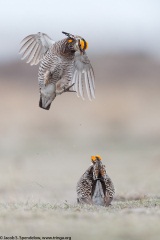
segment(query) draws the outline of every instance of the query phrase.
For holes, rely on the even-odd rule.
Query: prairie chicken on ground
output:
[[[105,165],[102,164],[101,158],[98,154],[97,156],[92,156],[91,161],[92,159],[92,164],[81,177],[77,184],[77,199],[78,203],[94,204],[99,205],[106,206],[110,205],[111,202],[115,193],[114,187],[112,182],[108,175],[107,176]]]
[[[81,96],[84,100],[84,88],[83,86],[85,81],[86,91],[89,99],[95,98],[94,72],[87,55],[85,51],[89,45],[82,37],[63,32],[68,38],[55,42],[47,35],[39,32],[38,34],[34,34],[30,35],[25,38],[21,41],[22,46],[19,53],[22,53],[22,59],[26,58],[27,62],[32,65],[36,65],[40,62],[38,77],[40,93],[40,97],[39,106],[44,109],[49,110],[52,102],[56,96],[61,94],[65,92],[76,92],[77,96]]]

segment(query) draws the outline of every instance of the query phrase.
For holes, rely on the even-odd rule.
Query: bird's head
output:
[[[95,180],[102,179],[100,178],[104,179],[106,175],[105,166],[103,165],[101,160],[103,159],[98,155],[94,156],[91,156],[91,160],[93,164],[93,179]]]
[[[98,160],[99,161],[103,160],[102,159],[100,155],[94,155],[96,156],[91,156],[91,160],[93,164],[94,163]]]
[[[70,34],[71,33],[61,32],[64,34],[68,37],[67,40],[67,45],[70,50],[74,52],[78,51],[83,54],[85,53],[85,51],[88,47],[88,42],[83,38],[79,36]]]

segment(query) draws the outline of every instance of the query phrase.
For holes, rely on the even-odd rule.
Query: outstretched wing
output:
[[[22,60],[25,59],[27,60],[27,63],[29,63],[32,65],[37,65],[43,56],[47,51],[54,43],[54,41],[46,34],[39,32],[37,34],[33,34],[26,37],[22,40],[21,45],[22,45],[20,49],[19,53],[22,54]]]
[[[85,83],[86,90],[89,100],[93,100],[91,99],[95,98],[95,85],[94,80],[95,82],[94,72],[88,57],[86,53],[82,54],[80,53],[76,53],[75,58],[74,65],[74,69],[72,81],[72,85],[74,82],[73,91],[74,89],[77,93],[78,98],[80,95],[84,100],[84,89],[83,91],[84,81]]]

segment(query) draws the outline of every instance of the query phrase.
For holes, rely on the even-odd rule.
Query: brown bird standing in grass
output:
[[[81,177],[77,184],[77,199],[78,203],[88,204],[92,204],[105,206],[109,206],[112,200],[115,193],[114,186],[109,176],[107,175],[105,165],[102,164],[101,157],[98,155],[91,157],[92,164]]]

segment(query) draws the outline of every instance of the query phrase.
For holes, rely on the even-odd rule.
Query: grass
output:
[[[158,239],[160,232],[160,198],[143,198],[145,199],[136,200],[114,201],[112,205],[107,208],[98,206],[82,205],[72,204],[65,202],[60,204],[56,203],[30,202],[30,201],[25,202],[5,203],[0,203],[0,215],[1,235],[10,236],[18,236],[27,237],[31,236],[40,237],[67,236],[73,239],[100,239],[98,240],[107,239]]]

